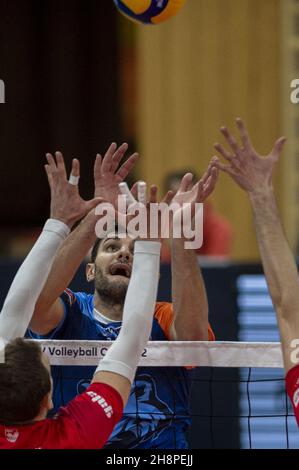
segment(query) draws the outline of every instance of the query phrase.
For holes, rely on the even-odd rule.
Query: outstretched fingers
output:
[[[219,173],[218,167],[214,166],[211,169],[210,175],[209,176],[207,180],[204,184],[203,189],[203,198],[205,199],[210,196],[210,195],[214,190],[218,179]]]
[[[151,185],[150,188],[149,202],[152,203],[157,203],[157,199],[158,189],[156,185]]]
[[[236,173],[232,165],[228,164],[224,164],[219,161],[215,162],[215,165],[218,169],[231,175],[235,175]]]
[[[247,150],[251,148],[253,148],[251,143],[247,129],[242,119],[241,118],[237,118],[236,121],[237,126],[239,130],[240,135],[244,148]]]
[[[234,155],[233,155],[229,152],[219,143],[215,143],[214,146],[215,150],[216,150],[221,154],[224,159],[230,162],[235,158]]]
[[[279,158],[285,143],[287,139],[285,138],[287,137],[280,137],[275,143],[273,148],[271,152],[271,156],[276,162]]]
[[[54,182],[53,176],[51,168],[49,164],[48,164],[44,165],[44,166],[47,176],[48,181],[51,191],[53,190]]]
[[[139,157],[139,154],[137,153],[132,154],[127,160],[120,168],[116,173],[122,181],[125,179],[134,167]]]
[[[128,144],[127,143],[123,143],[115,152],[112,157],[112,161],[110,170],[113,174],[116,171],[128,148]]]
[[[166,203],[164,204],[170,205],[171,202],[175,194],[173,191],[169,190],[161,201],[162,203]]]
[[[79,177],[80,175],[80,164],[79,160],[75,158],[75,159],[72,160],[72,165],[71,174],[76,177]]]
[[[179,191],[180,192],[186,192],[190,190],[192,188],[193,184],[193,174],[191,173],[186,173],[183,177],[180,184]]]
[[[59,174],[62,178],[67,179],[67,176],[66,169],[63,156],[61,152],[57,151],[58,152],[55,152],[56,161],[57,169],[59,173]]]
[[[96,157],[94,165],[94,176],[95,182],[99,177],[100,179],[101,174],[102,162],[102,158],[100,154],[97,154]]]
[[[108,173],[111,169],[112,164],[113,160],[113,156],[117,148],[117,145],[114,141],[109,147],[104,157],[102,162],[101,169],[103,173]]]
[[[238,153],[240,149],[238,144],[236,140],[228,129],[228,128],[223,126],[223,127],[220,128],[220,130],[230,147],[236,155]]]

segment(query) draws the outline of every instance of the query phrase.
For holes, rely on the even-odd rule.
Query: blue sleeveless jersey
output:
[[[187,448],[185,433],[190,424],[189,407],[189,397],[192,371],[179,367],[139,367],[131,391],[122,419],[116,426],[105,448],[117,449],[125,448],[134,449],[182,449]],[[84,293],[74,293],[68,290],[61,297],[64,307],[64,318],[57,328],[45,336],[37,335],[30,331],[26,335],[38,339],[83,340],[115,340],[121,328],[121,322],[104,324],[96,320],[93,315],[93,295]],[[77,395],[85,390],[93,376],[95,368],[84,366],[52,366],[54,411],[67,403]],[[161,325],[165,328],[165,323],[161,317],[155,314],[150,339],[156,341],[164,341],[168,339]],[[171,304],[157,304],[156,313],[159,305],[171,307]]]

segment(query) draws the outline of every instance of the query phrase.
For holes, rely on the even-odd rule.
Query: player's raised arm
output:
[[[81,222],[77,228],[73,231],[62,245],[55,259],[47,281],[38,299],[30,327],[34,332],[43,335],[54,329],[61,322],[64,311],[63,305],[59,297],[68,286],[85,257],[96,241],[95,226],[97,222],[98,218],[94,213],[89,213]],[[101,197],[111,204],[115,204],[119,191],[118,186],[133,168],[138,158],[136,153],[132,155],[121,165],[127,149],[127,144],[122,144],[118,149],[115,143],[110,145],[103,159],[99,154],[96,158],[94,168],[95,197]]]
[[[236,119],[241,139],[241,146],[226,127],[220,128],[229,146],[229,151],[219,144],[215,144],[215,147],[228,162],[228,164],[218,163],[219,168],[229,174],[232,178],[249,196],[253,211],[256,233],[264,270],[273,304],[276,311],[280,333],[285,367],[287,371],[294,366],[291,357],[291,341],[295,338],[299,338],[299,286],[297,266],[283,230],[275,198],[272,182],[273,170],[279,158],[285,141],[284,137],[277,140],[271,152],[267,156],[262,156],[254,149],[242,119]]]
[[[36,302],[46,280],[52,265],[55,254],[67,236],[73,224],[99,203],[100,199],[94,199],[90,201],[83,201],[78,194],[77,184],[79,177],[79,160],[73,160],[71,177],[68,183],[62,154],[56,153],[56,160],[48,154],[48,164],[46,170],[51,191],[51,203],[50,218],[46,223],[40,236],[18,271],[7,295],[0,317],[0,336],[8,340],[24,335],[33,313]]]
[[[180,238],[171,237],[171,257],[172,279],[172,295],[174,314],[174,320],[170,332],[171,340],[205,340],[212,339],[212,334],[209,339],[208,314],[208,303],[204,284],[196,253],[193,249],[185,249],[186,238],[183,236]],[[215,165],[215,157],[211,162],[207,171],[200,181],[195,184],[192,183],[193,175],[189,173],[184,176],[179,189],[172,201],[173,204],[178,204],[179,208],[174,213],[173,220],[173,224],[183,223],[183,212],[192,209],[193,216],[196,217],[195,210],[195,204],[203,202],[212,192],[216,184],[218,176],[218,171]],[[195,225],[195,230],[200,230],[200,228]],[[182,204],[186,204],[185,210]]]
[[[157,240],[150,238],[150,205],[157,204],[157,187],[151,186],[149,199],[147,203],[146,188],[145,183],[141,182],[138,186],[138,202],[131,195],[127,205],[147,205],[147,238],[139,238],[135,241],[132,273],[125,299],[121,331],[115,342],[99,365],[92,382],[99,382],[108,384],[117,389],[126,403],[142,352],[150,336],[155,308],[160,268],[160,254],[161,244],[159,231]],[[168,206],[173,196],[170,191],[163,200]],[[124,189],[123,193],[128,195],[128,188]]]

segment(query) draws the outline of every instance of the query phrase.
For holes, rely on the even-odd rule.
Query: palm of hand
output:
[[[57,199],[57,201],[61,201],[61,200],[65,201],[65,205],[67,205],[69,211],[74,219],[77,220],[85,216],[86,212],[87,212],[88,202],[82,199],[80,195],[78,190],[78,186],[71,185],[66,181],[64,187],[61,186],[56,193],[60,192],[62,193],[60,197],[52,198],[52,201]],[[62,198],[62,194],[64,195]],[[60,208],[63,209],[63,207]]]
[[[257,153],[252,144],[247,130],[242,120],[239,117],[236,121],[242,143],[241,149],[237,141],[225,126],[220,129],[229,146],[230,150],[228,152],[221,144],[217,143],[213,147],[230,163],[225,165],[217,161],[218,168],[228,173],[237,183],[241,188],[248,192],[254,192],[259,191],[266,186],[271,186],[271,182],[274,165],[278,160],[284,144],[286,140],[283,136],[276,141],[272,150],[267,156],[262,156]]]
[[[272,152],[266,156],[261,156],[252,148],[248,150],[242,148],[235,157],[233,163],[232,175],[234,178],[243,189],[247,191],[252,191],[263,186],[271,181],[273,167],[277,160],[276,155]]]
[[[106,173],[101,175],[101,177],[96,183],[95,197],[100,197],[104,198],[108,202],[114,205],[116,204],[119,193],[119,183],[121,183],[122,179],[119,175],[111,173]]]
[[[172,200],[171,207],[174,203],[180,205],[180,207],[183,207],[183,204],[187,204],[187,203],[191,204],[196,201],[197,192],[198,188],[198,184],[195,184],[192,189],[188,191],[182,191],[179,189]]]

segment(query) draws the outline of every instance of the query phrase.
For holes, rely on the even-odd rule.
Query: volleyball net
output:
[[[272,449],[282,448],[299,449],[299,434],[291,404],[286,394],[282,356],[279,342],[171,342],[157,341],[148,343],[140,359],[140,370],[150,371],[154,368],[162,369],[166,380],[167,374],[177,368],[188,370],[188,374],[178,380],[188,381],[191,388],[189,413],[191,421],[191,426],[188,432],[188,441],[191,449],[210,448],[247,448],[256,449],[263,448]],[[53,367],[54,387],[56,394],[60,394],[60,403],[65,404],[65,390],[71,382],[87,386],[92,376],[92,371],[105,354],[112,343],[108,341],[62,341],[49,340],[40,342]],[[172,425],[178,420],[187,418],[180,409],[176,409],[176,398],[174,398],[172,407],[165,413],[165,407],[156,408],[149,413],[154,423],[163,419],[175,434],[176,427]],[[145,393],[135,393],[136,407],[130,418],[140,425],[144,419],[148,419],[143,410]],[[171,374],[168,381],[169,393],[175,395],[177,388]],[[77,387],[76,392],[80,394],[85,388]],[[143,385],[143,391],[149,387],[148,383]],[[146,401],[150,401],[150,391]]]

